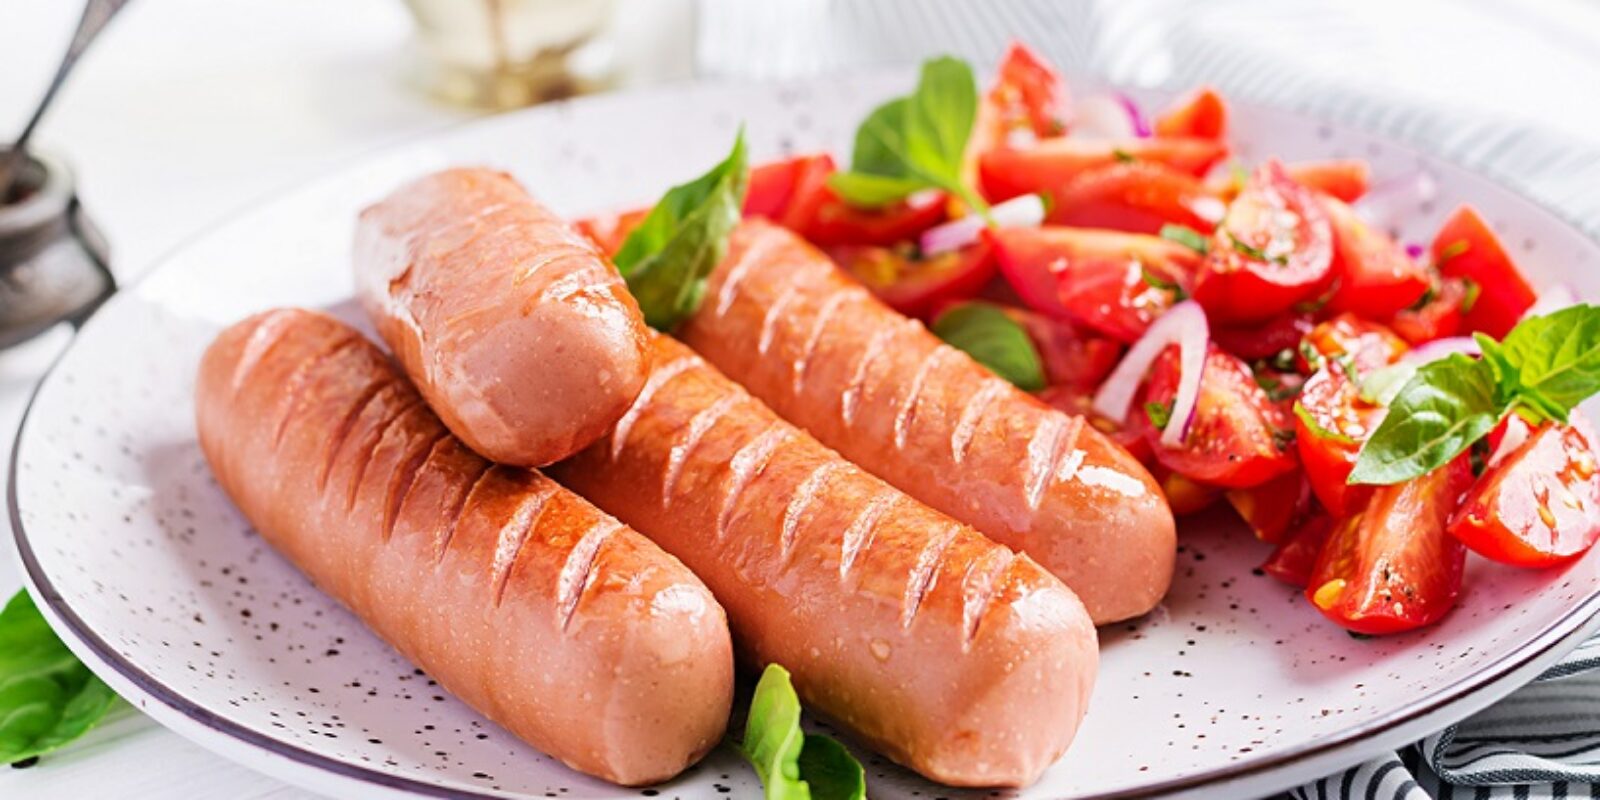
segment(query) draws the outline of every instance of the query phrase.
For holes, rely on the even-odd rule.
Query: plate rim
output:
[[[328,173],[250,199],[176,242],[74,327],[72,337],[33,386],[13,436],[6,486],[7,512],[12,530],[11,540],[23,572],[25,587],[48,612],[46,617],[58,634],[66,633],[104,667],[166,709],[245,746],[296,764],[295,771],[244,764],[299,786],[312,787],[300,778],[299,767],[320,770],[334,777],[424,797],[500,799],[507,794],[452,788],[351,763],[269,736],[202,707],[124,658],[72,609],[39,564],[20,513],[17,476],[21,450],[38,398],[63,361],[80,346],[82,331],[113,305],[169,266],[175,257],[219,230],[292,197],[341,180],[380,157],[477,127],[507,123],[516,117],[565,114],[574,105],[621,102],[645,95],[724,92],[818,86],[845,76],[863,78],[906,72],[902,65],[783,80],[758,81],[692,80],[556,101],[504,114],[475,117],[431,128],[353,156]],[[1431,700],[1404,705],[1369,722],[1273,756],[1234,762],[1187,776],[1084,796],[1080,800],[1167,796],[1285,774],[1297,764],[1332,755],[1368,739],[1382,737],[1492,695],[1479,709],[1515,691],[1502,685],[1518,673],[1551,663],[1600,628],[1600,587],[1522,644],[1435,693]],[[1411,155],[1449,166],[1493,184],[1515,200],[1546,215],[1599,249],[1600,241],[1572,217],[1481,166],[1429,152],[1376,127],[1280,103],[1244,99],[1245,106],[1360,132]],[[1177,91],[1168,86],[1123,86],[1089,74],[1075,77],[1099,87],[1168,95]],[[178,733],[211,751],[241,764],[243,760],[186,733]],[[1280,791],[1304,782],[1286,779]],[[1352,766],[1371,754],[1349,759]]]

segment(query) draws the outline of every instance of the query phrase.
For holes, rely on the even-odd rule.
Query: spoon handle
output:
[[[20,135],[9,151],[0,157],[0,197],[4,197],[10,186],[14,169],[25,153],[27,143],[51,102],[80,57],[114,15],[124,7],[130,0],[88,0],[68,48],[62,59],[52,80]]]

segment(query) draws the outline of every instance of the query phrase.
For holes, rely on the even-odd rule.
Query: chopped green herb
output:
[[[1470,312],[1475,305],[1481,293],[1481,287],[1479,283],[1469,278],[1463,278],[1463,296],[1460,302],[1459,307],[1463,314]]]
[[[1172,403],[1162,403],[1151,401],[1145,404],[1145,411],[1152,425],[1159,430],[1165,430],[1171,419]]]
[[[1209,250],[1209,241],[1207,237],[1192,228],[1181,224],[1167,223],[1162,226],[1159,232],[1160,237],[1187,247],[1204,255]]]
[[[1119,163],[1133,163],[1136,159],[1131,153],[1121,148],[1117,148],[1112,151],[1115,158]]]
[[[1141,275],[1144,282],[1149,286],[1156,289],[1173,292],[1174,301],[1182,301],[1188,297],[1182,286],[1175,282],[1163,278],[1154,272],[1146,265],[1140,262]]]
[[[1343,444],[1352,444],[1356,441],[1351,437],[1341,432],[1325,428],[1304,405],[1297,401],[1293,406],[1293,411],[1296,416],[1317,438],[1332,441]]]
[[[1275,429],[1272,435],[1274,444],[1277,450],[1281,452],[1287,451],[1290,447],[1294,445],[1296,438],[1296,431],[1292,428],[1285,429]]]
[[[1466,240],[1458,240],[1449,244],[1440,251],[1435,262],[1436,265],[1441,265],[1452,259],[1465,253],[1470,249],[1470,242]]]
[[[1233,248],[1240,253],[1258,261],[1269,262],[1282,266],[1287,264],[1287,256],[1281,255],[1269,257],[1263,249],[1254,246],[1240,239],[1229,230],[1227,234]]]
[[[1229,164],[1229,173],[1235,192],[1242,191],[1249,181],[1250,173],[1243,165],[1236,161]]]
[[[1293,348],[1286,348],[1273,355],[1268,364],[1273,368],[1282,371],[1289,371],[1295,369],[1295,352]]]

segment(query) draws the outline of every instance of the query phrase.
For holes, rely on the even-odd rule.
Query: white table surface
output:
[[[39,144],[66,155],[80,173],[80,194],[112,244],[115,270],[126,282],[184,239],[251,201],[299,183],[374,149],[467,119],[470,113],[434,104],[401,80],[409,23],[397,0],[141,0],[130,5],[85,60],[40,133]],[[1389,57],[1380,63],[1358,63],[1295,41],[1290,30],[1266,46],[1359,89],[1380,85],[1422,102],[1538,125],[1600,148],[1600,7],[1577,0],[1537,0],[1500,7],[1473,0],[1446,6],[1436,1],[1412,3],[1355,2],[1347,25],[1335,31]],[[131,712],[27,770],[0,769],[0,798],[191,798],[298,798],[311,796],[213,755]],[[78,4],[62,0],[10,0],[0,7],[0,140],[20,126],[77,21]],[[630,54],[630,83],[678,80],[690,75],[691,0],[624,0],[619,40]],[[0,454],[4,454],[29,390],[70,336],[57,332],[0,355]],[[1113,25],[1089,66],[1118,77],[1160,82],[1182,76],[1159,73],[1161,64],[1117,64]],[[7,544],[0,547],[0,596],[9,596],[21,584]],[[1215,30],[1261,26],[1263,19],[1232,13],[1207,23]],[[1120,0],[1159,16],[1176,8],[1159,0]],[[718,51],[702,48],[701,62],[718,71]],[[913,54],[895,52],[864,60],[905,59]],[[731,6],[707,0],[707,10]]]

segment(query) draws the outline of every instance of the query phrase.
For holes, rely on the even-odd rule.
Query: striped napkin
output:
[[[796,78],[885,65],[911,64],[935,53],[953,53],[975,64],[994,64],[1012,38],[1021,39],[1069,72],[1096,75],[1119,84],[1186,88],[1207,81],[1229,96],[1340,120],[1415,145],[1496,179],[1533,197],[1591,235],[1600,237],[1600,104],[1592,102],[1600,85],[1600,6],[1578,0],[1521,0],[1516,4],[1436,0],[1355,3],[1324,0],[1281,3],[1222,0],[847,0],[698,0],[695,63],[701,76],[753,79]],[[1420,800],[1428,798],[1600,798],[1600,644],[1600,637],[1584,644],[1536,681],[1483,712],[1404,750],[1293,790],[1294,798]]]

